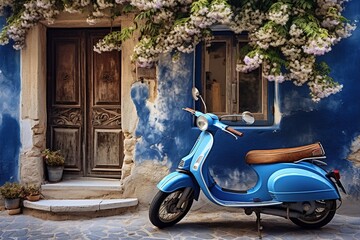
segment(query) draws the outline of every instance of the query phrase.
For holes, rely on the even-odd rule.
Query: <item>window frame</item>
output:
[[[217,116],[232,114],[239,114],[240,106],[239,106],[241,98],[240,93],[240,77],[241,73],[236,72],[236,62],[239,52],[241,43],[245,43],[248,42],[248,34],[239,34],[237,35],[230,31],[213,31],[214,39],[210,42],[226,42],[226,63],[227,67],[226,72],[227,73],[226,80],[226,112],[214,112]],[[256,120],[252,126],[271,126],[274,122],[274,83],[270,82],[262,76],[262,71],[260,71],[260,77],[262,81],[261,88],[261,105],[260,112],[253,114]],[[202,42],[197,45],[195,52],[195,71],[194,86],[198,88],[206,102],[206,85],[205,60],[206,48],[205,43]],[[244,126],[247,124],[237,119],[224,121],[223,122],[232,126]],[[205,110],[200,102],[195,102],[195,109]],[[234,82],[237,86],[233,86]]]

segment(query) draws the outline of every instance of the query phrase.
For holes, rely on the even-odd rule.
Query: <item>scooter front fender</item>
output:
[[[163,178],[157,185],[157,186],[161,191],[166,192],[172,192],[182,188],[191,187],[194,191],[194,200],[198,200],[200,192],[200,188],[199,186],[192,176],[190,174],[192,173],[177,172],[173,172]]]

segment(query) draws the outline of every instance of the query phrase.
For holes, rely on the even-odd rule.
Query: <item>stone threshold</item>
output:
[[[80,189],[85,190],[100,190],[105,191],[103,190],[112,191],[120,191],[121,189],[121,184],[119,179],[115,179],[93,178],[87,178],[83,177],[85,178],[66,178],[56,183],[47,183],[42,185],[42,190],[71,190],[69,189],[78,190]]]
[[[24,208],[26,208],[48,212],[55,213],[69,213],[90,212],[94,212],[106,210],[125,208],[133,207],[138,205],[138,199],[134,198],[130,198],[126,199],[85,199],[53,200],[41,200],[33,202],[27,200],[23,201]]]

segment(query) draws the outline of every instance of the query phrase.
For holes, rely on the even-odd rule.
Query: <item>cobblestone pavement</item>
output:
[[[46,220],[23,214],[10,216],[4,211],[0,212],[0,239],[72,239],[165,239],[182,239],[186,240],[205,239],[259,239],[257,233],[255,219],[254,215],[248,216],[244,215],[243,211],[206,213],[197,211],[190,211],[188,215],[179,223],[173,227],[162,230],[158,229],[151,224],[148,219],[147,211],[142,210],[131,213],[127,213],[123,215],[90,219],[58,221]],[[263,239],[274,239],[278,240],[287,239],[360,239],[360,217],[352,217],[337,214],[333,220],[326,226],[319,230],[305,230],[298,227],[293,224],[288,220],[278,217],[262,215],[263,235]]]

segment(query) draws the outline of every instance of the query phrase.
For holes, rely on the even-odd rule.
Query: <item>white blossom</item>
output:
[[[277,9],[275,8],[270,10],[268,14],[268,19],[271,20],[280,25],[286,25],[289,19],[289,13],[290,8],[288,4],[283,4],[279,3],[281,4],[279,8]]]
[[[255,30],[260,26],[261,26],[266,18],[266,14],[258,10],[258,9],[254,10],[251,8],[251,4],[249,4],[245,6],[245,8],[237,12],[235,16],[234,21],[229,25],[230,29],[234,31],[236,33],[241,33],[245,31],[250,31],[250,32]]]
[[[129,4],[137,9],[135,15],[144,14],[142,20],[133,25],[140,26],[142,22],[152,23],[147,27],[155,29],[146,29],[136,45],[132,57],[139,67],[149,67],[154,65],[162,54],[171,52],[176,53],[180,52],[187,53],[193,52],[198,43],[203,42],[208,45],[212,37],[210,30],[211,26],[219,24],[225,25],[236,34],[247,32],[248,36],[250,51],[237,62],[236,70],[242,72],[249,72],[262,66],[263,76],[270,81],[282,82],[288,80],[299,86],[307,83],[311,92],[312,99],[316,101],[342,90],[342,85],[336,83],[327,76],[323,76],[316,71],[317,57],[331,51],[332,47],[341,40],[350,36],[357,26],[345,21],[341,14],[344,9],[343,5],[348,0],[315,0],[314,8],[309,11],[302,6],[286,3],[290,1],[274,1],[269,9],[264,11],[253,3],[257,1],[249,1],[239,8],[231,5],[231,1],[225,0],[206,0],[202,1],[184,0],[84,0],[61,1],[51,0],[28,0],[23,4],[23,8],[10,23],[3,28],[0,34],[0,44],[8,44],[10,39],[14,42],[13,46],[16,50],[24,47],[26,32],[41,21],[54,22],[60,10],[71,13],[87,12],[88,16],[86,20],[88,24],[94,25],[102,18],[109,18],[109,13],[121,11],[122,5]],[[110,34],[94,45],[94,50],[98,53],[115,50],[121,50],[122,38]],[[13,0],[0,0],[0,16],[8,8],[13,11],[19,3]]]
[[[286,38],[280,33],[275,29],[275,25],[270,24],[266,25],[265,25],[253,33],[249,35],[252,45],[256,45],[260,48],[265,50],[269,48],[270,46],[275,47],[281,46],[285,44],[286,42]]]
[[[323,98],[325,98],[331,95],[331,94],[335,94],[341,91],[343,87],[344,86],[327,80],[322,76],[319,75],[315,77],[314,81],[310,81],[308,84],[311,92],[310,94],[312,98],[313,101],[318,102]]]
[[[248,55],[244,57],[243,62],[244,63],[238,63],[236,67],[236,70],[240,72],[250,72],[260,67],[260,66],[263,62],[264,56],[256,52],[252,57],[248,56]]]
[[[101,40],[103,41],[99,41],[94,47],[93,50],[98,53],[101,54],[103,52],[109,52],[114,50],[119,51],[121,50],[121,46],[120,45],[116,45],[111,43],[110,44],[105,41]]]
[[[313,39],[311,37],[309,40],[306,44],[306,45],[302,47],[305,53],[315,55],[323,55],[331,50],[331,47],[334,43],[336,39],[334,38],[327,37],[325,38],[318,37]]]
[[[108,8],[113,7],[113,3],[110,2],[106,0],[97,0],[96,2],[99,7],[99,9],[104,9]]]
[[[285,77],[281,74],[279,75],[269,75],[263,76],[269,81],[273,81],[279,83],[281,83],[285,81]]]

